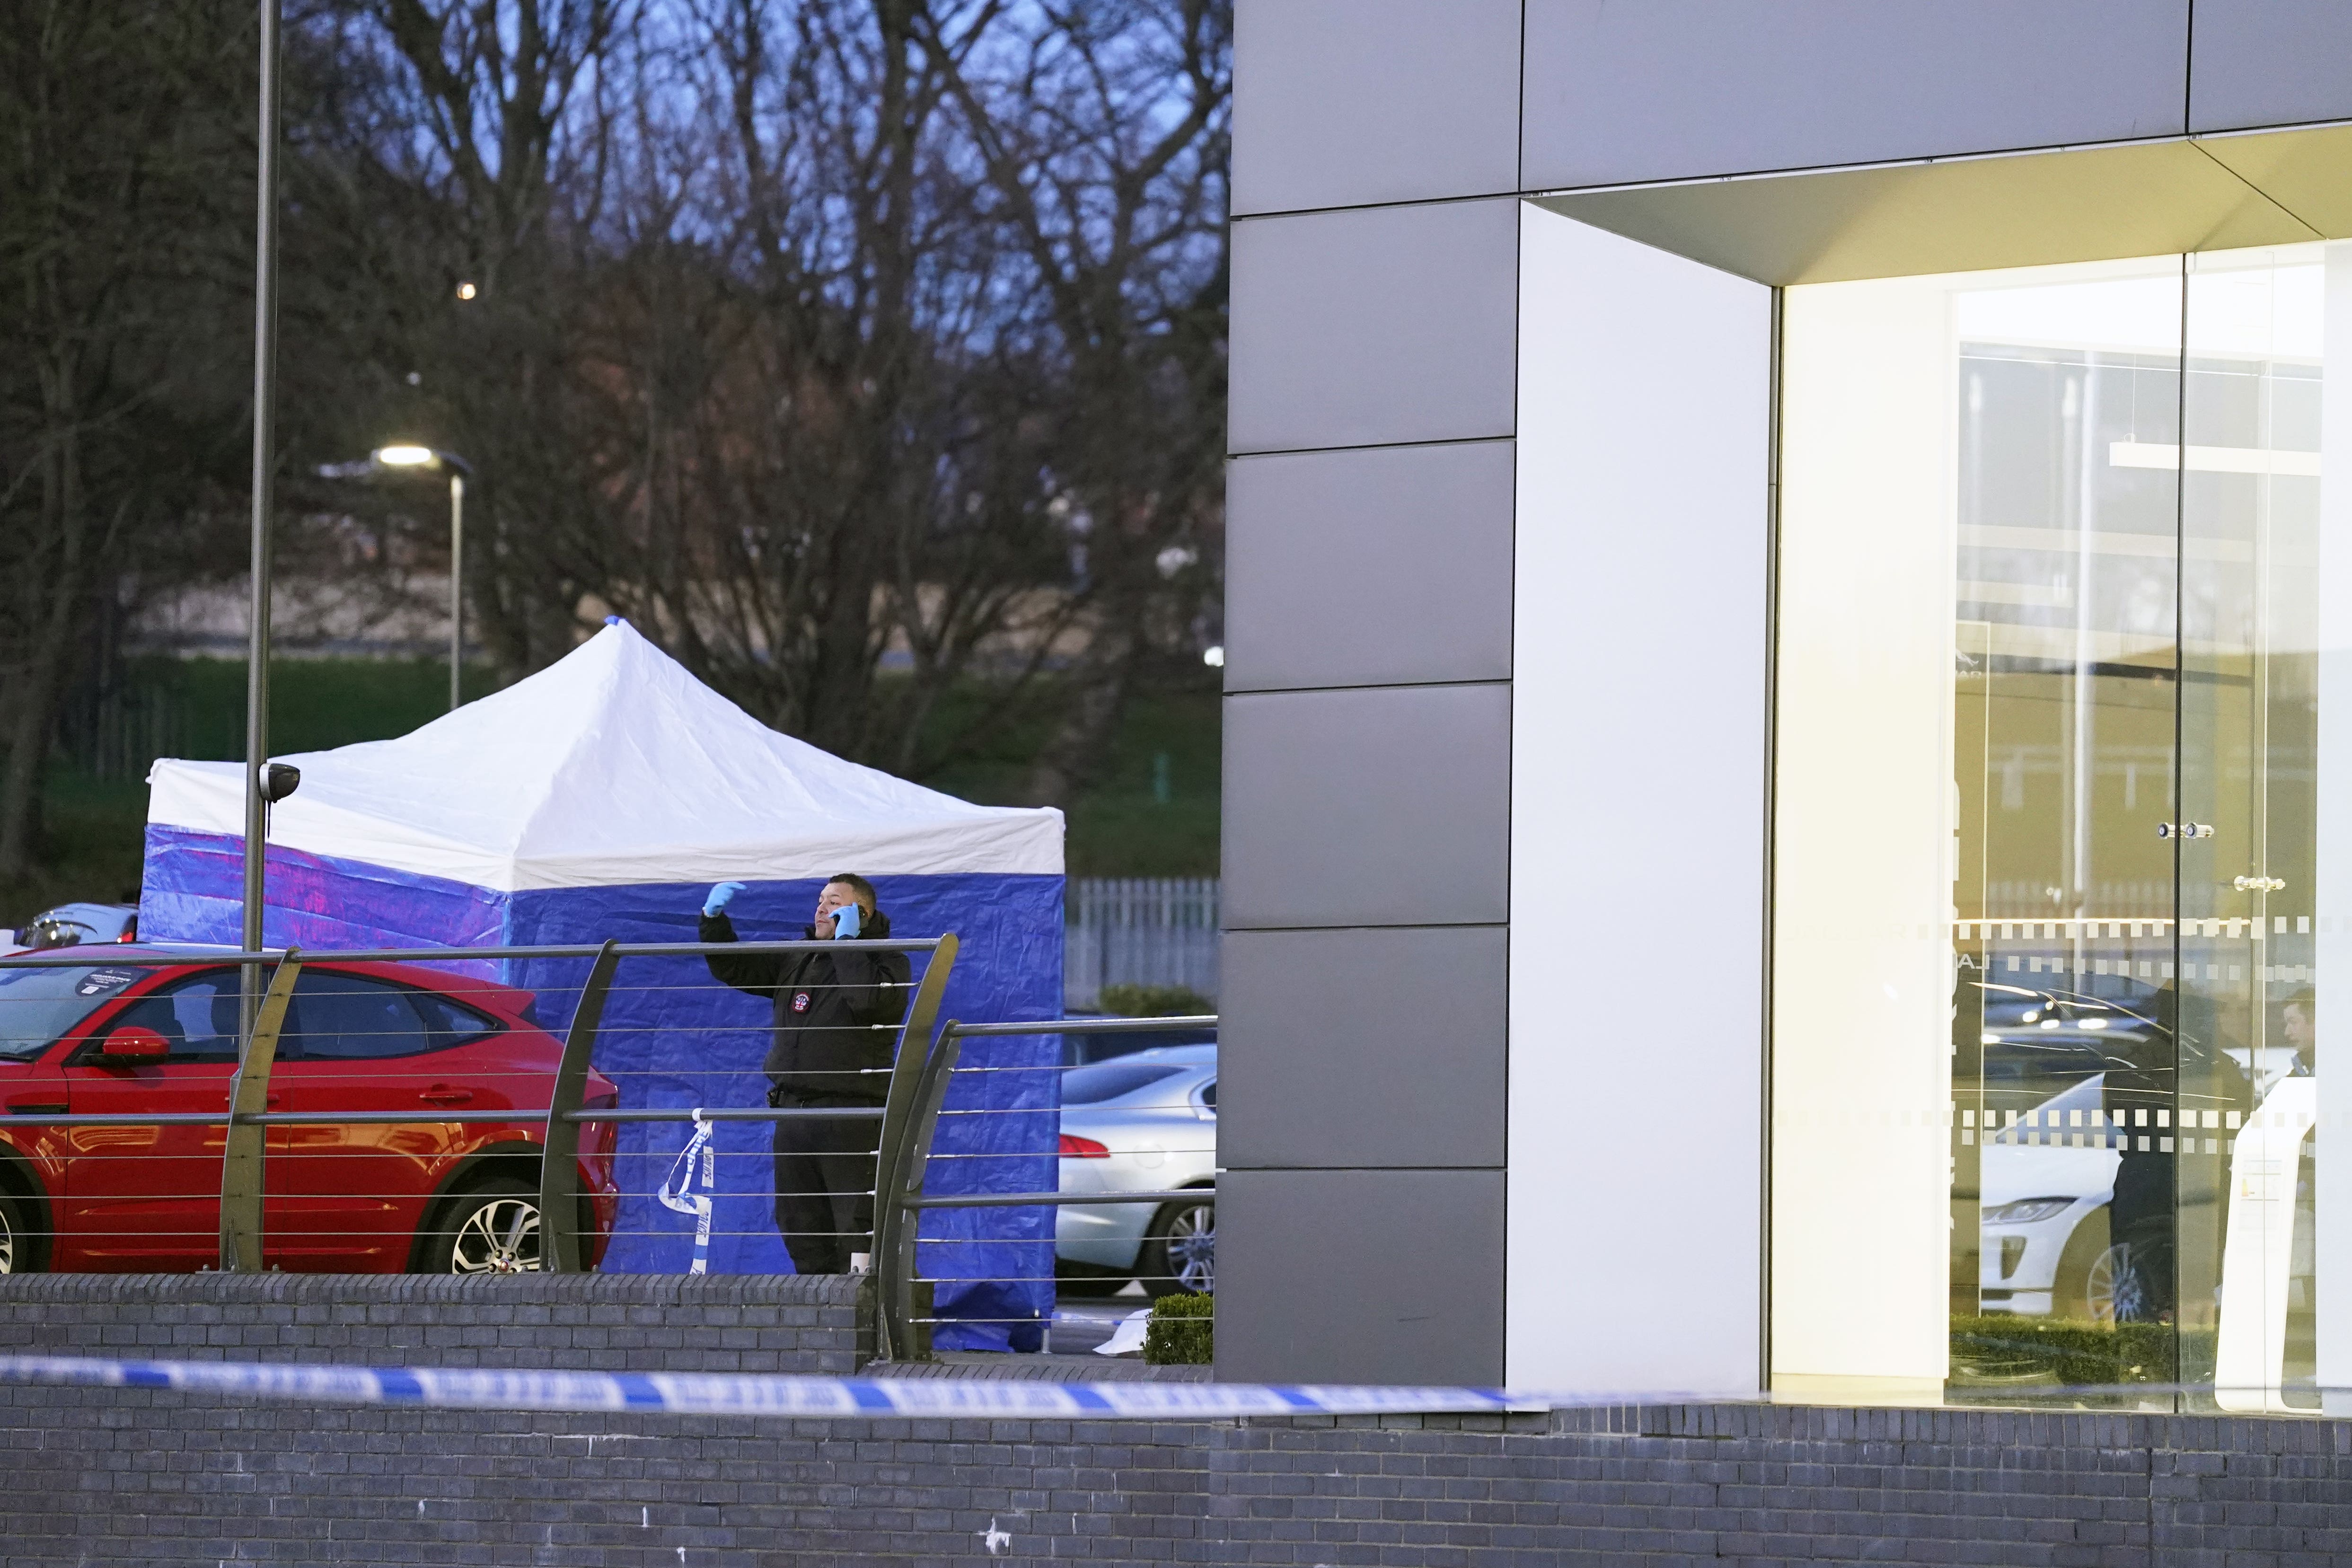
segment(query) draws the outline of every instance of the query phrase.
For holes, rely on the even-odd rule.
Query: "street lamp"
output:
[[[473,474],[471,464],[457,455],[415,444],[392,444],[379,447],[371,454],[371,463],[379,468],[446,473],[449,485],[451,563],[449,594],[450,646],[449,667],[449,708],[454,711],[461,703],[460,684],[463,628],[462,581],[463,506],[466,479]]]

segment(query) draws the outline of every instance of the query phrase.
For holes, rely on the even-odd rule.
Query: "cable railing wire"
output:
[[[955,1076],[1067,1074],[1074,1064],[959,1062],[966,1038],[1214,1031],[1215,1017],[1067,1019],[931,1025],[955,946],[944,939],[715,943],[552,944],[499,949],[383,949],[327,952],[76,948],[0,959],[0,984],[10,970],[137,967],[227,973],[254,964],[283,993],[300,973],[315,977],[299,1001],[311,1005],[374,995],[373,978],[341,967],[362,963],[412,963],[451,977],[459,1003],[472,985],[510,1007],[517,989],[480,974],[483,965],[526,960],[590,960],[589,974],[553,989],[576,995],[572,1023],[560,1034],[524,1008],[523,1018],[563,1045],[557,1073],[498,1068],[470,1069],[465,1097],[514,1095],[514,1105],[433,1104],[397,1109],[279,1108],[270,1084],[319,1088],[324,1064],[340,1090],[393,1095],[435,1083],[434,1054],[489,1038],[509,1028],[383,1026],[347,1015],[333,1029],[302,1028],[279,1007],[268,1060],[257,1075],[251,1042],[206,1034],[198,1057],[222,1070],[204,1081],[219,1108],[104,1112],[35,1104],[0,1108],[0,1126],[65,1132],[137,1127],[223,1130],[164,1158],[223,1160],[226,1147],[245,1140],[254,1165],[269,1163],[310,1192],[340,1182],[336,1201],[400,1204],[418,1194],[378,1189],[336,1163],[383,1158],[378,1147],[306,1148],[285,1141],[303,1129],[514,1126],[541,1133],[540,1267],[577,1270],[584,1195],[601,1204],[668,1196],[668,1191],[606,1179],[584,1194],[579,1160],[583,1134],[600,1140],[595,1157],[610,1162],[613,1133],[628,1125],[855,1121],[877,1124],[875,1148],[840,1156],[876,1160],[874,1251],[886,1354],[921,1354],[932,1322],[1016,1321],[929,1312],[931,1287],[1001,1280],[1002,1276],[943,1267],[918,1274],[913,1258],[922,1214],[960,1210],[1214,1204],[1213,1184],[1103,1192],[1030,1191],[925,1193],[920,1176],[929,1163],[982,1173],[1055,1156],[1044,1149],[936,1149],[941,1124],[1022,1126],[1061,1112],[1055,1105],[945,1105]],[[603,1100],[584,1094],[594,1042],[742,1034],[750,1026],[602,1017],[613,1001],[658,1006],[709,986],[647,976],[616,982],[622,958],[676,959],[848,947],[929,955],[902,1024],[837,1028],[836,1036],[898,1032],[894,1068],[811,1072],[880,1095],[882,1103],[650,1107],[618,1104],[614,1094],[677,1074],[648,1068],[593,1068]],[[225,1163],[220,1195],[222,1259],[257,1259],[265,1203],[257,1180],[238,1186]],[[980,1245],[1008,1247],[1018,1257],[1056,1246],[1053,1237],[923,1237],[943,1264]],[[310,1247],[370,1236],[357,1226],[312,1223],[299,1236]],[[707,1158],[739,1172],[769,1152],[707,1145]],[[124,1188],[117,1178],[105,1199],[119,1205],[186,1195]],[[1214,1159],[1213,1139],[1157,1150],[1163,1156]],[[77,1159],[156,1161],[152,1152],[89,1150]],[[708,1237],[754,1237],[771,1232],[712,1224]],[[5,993],[0,993],[0,1056],[11,1042]],[[759,1085],[760,1072],[726,1068],[713,1076]],[[802,1233],[855,1239],[868,1233],[836,1229]],[[203,1232],[173,1227],[167,1234],[185,1240]]]

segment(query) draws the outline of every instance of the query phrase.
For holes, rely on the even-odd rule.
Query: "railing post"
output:
[[[617,942],[608,939],[595,957],[569,1027],[551,1092],[543,1144],[540,1194],[541,1266],[543,1272],[576,1273],[584,1271],[577,1226],[580,1194],[578,1162],[581,1124],[571,1116],[581,1109],[601,1016],[618,962]]]
[[[894,1167],[933,1037],[938,1014],[959,948],[958,938],[951,932],[941,935],[899,1028],[878,1141],[875,1248],[877,1260],[882,1251],[884,1218],[878,1198],[885,1190],[881,1183]]]
[[[877,1183],[877,1289],[881,1345],[884,1359],[905,1360],[928,1359],[930,1341],[929,1324],[918,1322],[917,1258],[920,1212],[909,1206],[910,1200],[919,1198],[940,1114],[961,1052],[960,1025],[951,1019],[941,1030],[923,1066],[894,1164],[884,1166]],[[890,1216],[886,1236],[883,1215]]]
[[[249,1120],[265,1112],[278,1038],[301,963],[297,950],[289,948],[279,960],[268,988],[254,1016],[252,1028],[242,1043],[237,1069],[231,1082],[220,1196],[219,1267],[222,1271],[259,1271],[263,1266],[263,1209],[266,1129]]]
[[[960,944],[955,933],[948,932],[940,936],[901,1026],[884,1109],[877,1157],[872,1265],[877,1274],[877,1293],[883,1300],[880,1352],[884,1359],[898,1358],[900,1341],[893,1336],[887,1302],[891,1298],[890,1268],[897,1253],[897,1233],[902,1218],[891,1196],[890,1175],[898,1168],[908,1126],[933,1045],[933,1031]]]

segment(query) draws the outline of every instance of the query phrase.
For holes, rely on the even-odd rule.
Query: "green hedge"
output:
[[[1145,1331],[1144,1359],[1150,1364],[1211,1364],[1213,1361],[1213,1296],[1202,1294],[1175,1294],[1156,1300]]]
[[[1950,1346],[1953,1382],[1985,1386],[2053,1383],[2069,1387],[2174,1382],[2177,1332],[2170,1323],[2130,1323],[2110,1326],[2070,1321],[2001,1314],[1952,1319]]]
[[[1097,1003],[1104,1014],[1139,1017],[1204,1016],[1215,1013],[1214,1004],[1199,993],[1184,986],[1118,983],[1101,987]]]

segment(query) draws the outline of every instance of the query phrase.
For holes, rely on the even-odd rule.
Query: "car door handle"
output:
[[[426,1103],[445,1105],[461,1104],[471,1100],[475,1097],[472,1089],[436,1083],[420,1093],[419,1099]]]
[[[27,1101],[16,1101],[8,1103],[7,1109],[12,1114],[46,1116],[68,1114],[68,1105],[64,1102]]]

